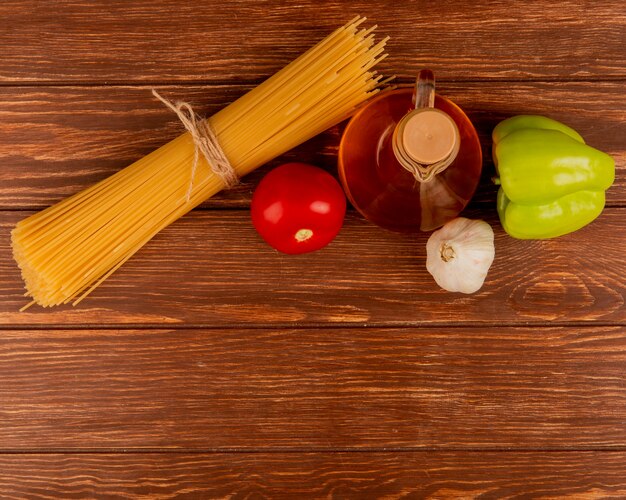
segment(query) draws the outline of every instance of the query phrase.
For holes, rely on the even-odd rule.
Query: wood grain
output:
[[[508,79],[541,78],[591,79],[626,76],[626,54],[623,49],[626,14],[621,0],[594,1],[592,9],[586,2],[571,0],[556,3],[534,0],[521,5],[505,1],[476,1],[470,5],[451,0],[432,3],[359,0],[351,2],[309,0],[284,3],[268,0],[249,2],[234,0],[193,4],[183,0],[143,0],[130,3],[123,0],[102,2],[81,0],[57,2],[53,8],[42,8],[36,0],[4,1],[0,4],[0,16],[6,29],[0,31],[0,45],[3,49],[0,80],[7,83],[72,82],[118,83],[156,81],[192,81],[213,82],[258,81],[273,73],[358,13],[366,16],[379,25],[379,33],[392,36],[388,49],[391,56],[381,67],[384,71],[412,79],[419,67],[429,66],[444,79],[504,78]]]
[[[626,495],[625,452],[539,453],[406,453],[378,453],[292,454],[110,454],[0,456],[0,494],[4,499],[95,498],[125,499],[264,498],[280,499],[307,498],[345,499],[350,498],[422,498],[443,499],[460,498],[511,499],[515,498],[564,499],[622,498]]]
[[[150,87],[46,87],[36,88],[0,87],[0,208],[42,208],[58,201],[117,171],[182,133],[183,129],[171,112],[150,95]],[[604,150],[615,158],[617,169],[616,184],[606,193],[609,205],[626,205],[626,97],[622,83],[558,83],[444,82],[439,87],[441,92],[463,107],[475,124],[480,135],[485,159],[483,178],[474,202],[495,203],[496,189],[489,179],[495,174],[491,158],[491,131],[500,120],[516,114],[543,114],[562,121],[579,130],[591,146]],[[283,161],[303,161],[320,165],[336,174],[336,156],[342,127],[336,127],[285,155],[246,178],[242,186],[214,197],[204,207],[247,207],[257,181],[272,167]],[[238,85],[160,87],[167,97],[189,100],[206,116],[214,113],[247,91],[251,87]]]
[[[354,213],[348,214],[343,230],[330,246],[318,252],[296,256],[281,255],[263,242],[252,227],[248,211],[193,211],[159,234],[77,308],[66,306],[49,309],[33,307],[21,314],[17,310],[26,303],[19,273],[10,253],[9,230],[26,213],[0,211],[0,325],[111,325],[122,324],[155,325],[167,323],[212,326],[263,325],[305,325],[349,323],[364,325],[477,324],[543,324],[547,322],[572,323],[595,321],[625,325],[626,262],[623,258],[623,238],[626,222],[626,208],[607,209],[596,222],[577,232],[558,239],[539,241],[512,239],[501,230],[494,209],[466,213],[470,218],[484,217],[496,230],[496,257],[483,289],[475,295],[454,294],[440,290],[425,268],[425,248],[428,234],[407,235],[383,231]]]
[[[323,0],[190,2],[183,0],[65,0],[48,4],[35,0],[0,2],[0,497],[5,498],[510,498],[626,498],[626,264],[623,255],[626,214],[626,50],[626,13],[620,0],[515,3],[503,0],[417,2]],[[271,167],[282,161],[307,161],[335,173],[341,125],[256,171],[237,189],[221,194],[159,235],[79,307],[16,312],[25,302],[18,270],[10,254],[9,231],[18,220],[111,174],[181,133],[181,125],[149,92],[155,85],[168,97],[188,100],[204,115],[215,112],[270,75],[357,13],[368,16],[381,35],[392,35],[381,70],[408,84],[423,66],[435,70],[439,91],[459,103],[477,126],[485,158],[483,179],[467,216],[485,218],[496,229],[496,258],[482,292],[468,297],[440,291],[424,267],[426,235],[399,235],[378,229],[351,212],[339,237],[323,251],[297,257],[280,255],[265,245],[253,230],[247,209],[254,186]],[[497,222],[489,135],[498,120],[520,113],[544,114],[575,127],[591,145],[615,157],[618,174],[601,218],[579,232],[551,241],[518,241],[505,236]]]
[[[5,330],[0,337],[0,440],[2,451],[73,450],[271,450],[320,450],[395,448],[436,449],[610,449],[626,447],[626,377],[626,330],[622,327],[473,328],[440,326],[424,328],[373,329],[368,328],[181,330]]]

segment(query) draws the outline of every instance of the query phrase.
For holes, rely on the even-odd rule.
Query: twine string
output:
[[[219,143],[218,137],[207,120],[203,119],[195,113],[191,105],[180,101],[173,102],[161,96],[154,88],[151,93],[171,110],[175,113],[185,128],[190,134],[194,143],[194,155],[186,197],[188,203],[190,200],[200,154],[203,155],[213,173],[220,177],[227,189],[234,187],[239,181],[237,173],[225,155]]]

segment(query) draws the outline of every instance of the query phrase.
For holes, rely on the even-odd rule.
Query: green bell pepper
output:
[[[503,228],[512,237],[523,239],[544,239],[556,237],[578,230],[599,216],[605,205],[605,191],[613,184],[615,173],[614,160],[608,155],[587,145],[576,131],[552,119],[534,115],[520,115],[504,120],[496,126],[492,135],[494,144],[493,157],[499,177],[496,181],[500,186],[497,198],[497,208]]]

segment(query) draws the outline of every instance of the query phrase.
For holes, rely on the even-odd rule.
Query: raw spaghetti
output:
[[[13,255],[20,268],[30,302],[24,309],[35,303],[45,307],[68,303],[77,304],[120,267],[158,232],[202,202],[226,187],[222,176],[217,175],[202,156],[194,162],[197,150],[191,135],[187,132],[126,168],[85,190],[19,222],[12,232]],[[357,17],[320,42],[266,81],[208,119],[208,125],[217,138],[225,156],[240,177],[348,117],[356,107],[379,90],[382,78],[372,69],[384,56],[385,39],[377,43],[372,33],[375,28],[361,29],[364,18]],[[191,166],[195,162],[196,166],[190,183]]]

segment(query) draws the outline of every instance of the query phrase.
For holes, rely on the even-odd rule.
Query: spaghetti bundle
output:
[[[75,305],[118,269],[159,231],[225,187],[227,183],[203,157],[197,158],[197,146],[191,134],[187,132],[121,171],[85,190],[19,222],[12,232],[13,255],[20,268],[31,305],[52,306],[71,302]],[[217,138],[221,150],[236,173],[240,177],[348,117],[356,106],[378,91],[382,78],[371,69],[383,58],[386,39],[376,43],[372,30],[359,28],[365,18],[357,17],[331,34],[273,76],[207,120],[207,125]]]

